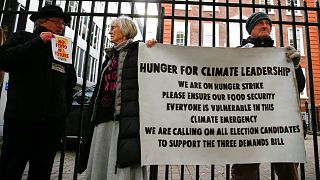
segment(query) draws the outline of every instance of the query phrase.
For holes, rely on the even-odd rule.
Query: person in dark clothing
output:
[[[262,12],[253,13],[246,21],[246,28],[250,36],[246,39],[242,41],[241,47],[245,48],[260,47],[274,47],[274,42],[270,36],[272,25],[272,21],[266,13]],[[259,163],[253,164],[233,164],[231,172],[232,176],[232,180],[259,180]],[[300,65],[299,64],[300,59],[300,55],[294,47],[288,46],[286,49],[287,60],[293,62],[295,70],[297,83],[299,92],[302,92],[305,86],[305,78]],[[298,163],[272,163],[279,180],[298,180],[298,170],[297,172]]]
[[[7,101],[4,117],[3,143],[1,151],[0,164],[0,176],[1,180],[17,180],[21,178],[27,163],[29,163],[28,179],[37,180],[49,180],[54,160],[55,155],[59,146],[65,123],[65,119],[71,108],[73,94],[76,83],[76,76],[74,68],[72,64],[67,64],[55,61],[52,54],[51,39],[56,35],[63,35],[66,22],[70,22],[71,17],[65,13],[57,6],[49,5],[44,7],[39,11],[31,15],[30,18],[35,24],[35,28],[33,33],[21,31],[12,34],[0,48],[0,69],[9,73]]]

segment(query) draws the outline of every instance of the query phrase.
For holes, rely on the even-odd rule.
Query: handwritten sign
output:
[[[139,51],[138,73],[139,87],[140,128],[142,165],[160,164],[191,165],[206,165],[211,164],[271,162],[305,162],[304,140],[303,136],[294,69],[292,63],[287,62],[284,48],[254,48],[250,49],[234,48],[219,48],[185,47],[158,44],[152,48],[146,48],[144,44],[140,44]]]
[[[72,52],[71,39],[63,36],[54,35],[55,37],[51,39],[52,46],[52,50],[54,59],[58,61],[63,63],[72,64]]]

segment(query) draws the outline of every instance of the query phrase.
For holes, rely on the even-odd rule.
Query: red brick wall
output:
[[[309,30],[310,40],[311,52],[312,66],[314,86],[315,101],[316,105],[319,105],[320,101],[320,70],[319,47],[319,43],[318,39],[319,37],[319,33],[317,29],[317,27],[310,27]],[[312,12],[308,12],[308,21],[311,22],[317,22],[316,16],[316,12],[314,11],[310,11]],[[314,1],[312,0],[307,0],[307,5],[312,7],[313,6],[315,5]]]
[[[310,40],[311,54],[312,64],[313,82],[314,88],[315,104],[317,111],[318,112],[316,116],[318,120],[317,125],[318,123],[318,130],[320,130],[320,123],[319,119],[320,107],[320,66],[319,47],[320,49],[319,40],[319,32],[317,27],[310,27],[309,30]],[[316,12],[315,11],[311,11],[309,12],[308,13],[308,21],[311,22],[317,22]],[[307,6],[312,7],[316,6],[315,5],[315,1],[313,0],[307,0]]]
[[[189,32],[190,44],[192,46],[199,46],[199,21],[193,20],[195,21],[189,21],[190,25],[190,34]],[[227,36],[227,30],[226,23],[216,21],[219,25],[219,37],[220,43],[215,45],[221,47],[226,46]],[[215,13],[215,17],[225,19],[227,18],[226,11],[226,7],[218,7],[218,11],[202,11],[201,17],[210,18],[212,17],[212,13]],[[170,43],[170,39],[171,35],[170,32],[172,24],[170,19],[165,20],[164,27],[164,36],[163,43]],[[191,17],[200,17],[199,8],[197,5],[191,5],[189,9],[188,16]],[[239,8],[233,7],[229,7],[229,17],[231,20],[235,16],[238,20],[239,12]],[[165,11],[165,16],[172,16],[172,4],[163,4]],[[242,8],[242,14],[243,18],[248,17],[252,14],[252,8]],[[291,15],[287,15],[285,10],[282,10],[282,21],[291,21],[292,18]],[[279,38],[280,40],[279,31],[279,26],[274,24],[273,28],[275,28],[277,37],[276,45],[279,46]],[[288,43],[287,42],[288,33],[287,35],[287,26],[283,26],[283,33],[285,41],[284,43],[285,47]],[[175,9],[174,14],[176,16],[180,16],[185,17],[185,10],[181,10]],[[278,21],[278,11],[274,10],[275,14],[270,14],[270,18],[275,21]],[[294,19],[297,21],[304,21],[304,16],[298,16]],[[243,3],[252,3],[252,0],[244,0]],[[229,2],[239,3],[237,0],[230,0]],[[179,20],[175,19],[175,22],[180,21],[184,22],[184,20]],[[302,62],[305,62],[305,58],[303,58]],[[286,1],[282,0],[284,5]],[[259,11],[258,7],[255,11]],[[258,0],[255,1],[258,3]],[[296,27],[299,28],[299,26]],[[232,29],[229,30],[232,31]],[[304,43],[305,46],[305,40]]]
[[[167,19],[165,20],[164,21],[164,26],[163,43],[166,44],[170,44],[171,42],[170,43],[171,35],[171,20]],[[165,11],[164,14],[166,16],[172,16],[172,5],[168,4],[163,4],[164,10]]]

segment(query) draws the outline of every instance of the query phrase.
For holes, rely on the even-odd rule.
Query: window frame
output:
[[[296,36],[298,41],[299,39],[299,43],[297,43],[297,49],[299,52],[301,56],[302,56],[306,55],[304,53],[304,49],[303,28],[296,28]],[[290,43],[290,41],[291,39],[293,43],[294,38],[293,40],[293,29],[292,27],[288,27],[287,31],[288,37],[288,45],[292,46],[294,45]]]
[[[176,41],[177,39],[177,32],[181,31],[182,32],[184,33],[184,36],[186,36],[185,29],[185,22],[183,21],[184,22],[180,21],[176,21],[175,23],[174,21],[174,38],[173,43],[174,45],[178,45]],[[191,45],[190,44],[190,23],[187,23],[188,27],[187,46]]]
[[[212,29],[213,25],[212,22],[206,22],[204,23],[203,24],[203,31],[202,29],[203,34],[202,45],[204,47],[213,47],[212,36],[215,35],[215,47],[220,47],[219,30],[219,25],[217,22],[215,25],[215,33],[213,34]],[[205,36],[210,36],[210,38],[205,38],[207,37]],[[208,35],[207,34],[208,32]]]
[[[271,9],[269,8],[267,13],[270,14],[275,14],[275,13],[274,9]],[[267,4],[270,5],[274,5],[274,1],[272,0],[267,0]],[[259,4],[264,5],[265,5],[265,0],[259,0]],[[259,11],[261,12],[265,12],[265,8],[260,8]]]
[[[294,6],[296,7],[300,7],[300,1],[298,0],[294,0]],[[301,11],[299,10],[294,10],[295,12],[295,16],[302,16]],[[292,14],[291,15],[291,10],[289,9],[286,10],[286,15],[291,16]],[[291,6],[291,0],[286,0],[286,6]]]

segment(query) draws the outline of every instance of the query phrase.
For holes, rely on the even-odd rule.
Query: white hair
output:
[[[137,34],[137,28],[135,24],[131,18],[127,16],[121,16],[117,18],[113,20],[112,19],[111,26],[115,26],[115,25],[119,26],[120,30],[123,35],[129,39],[133,39]]]

